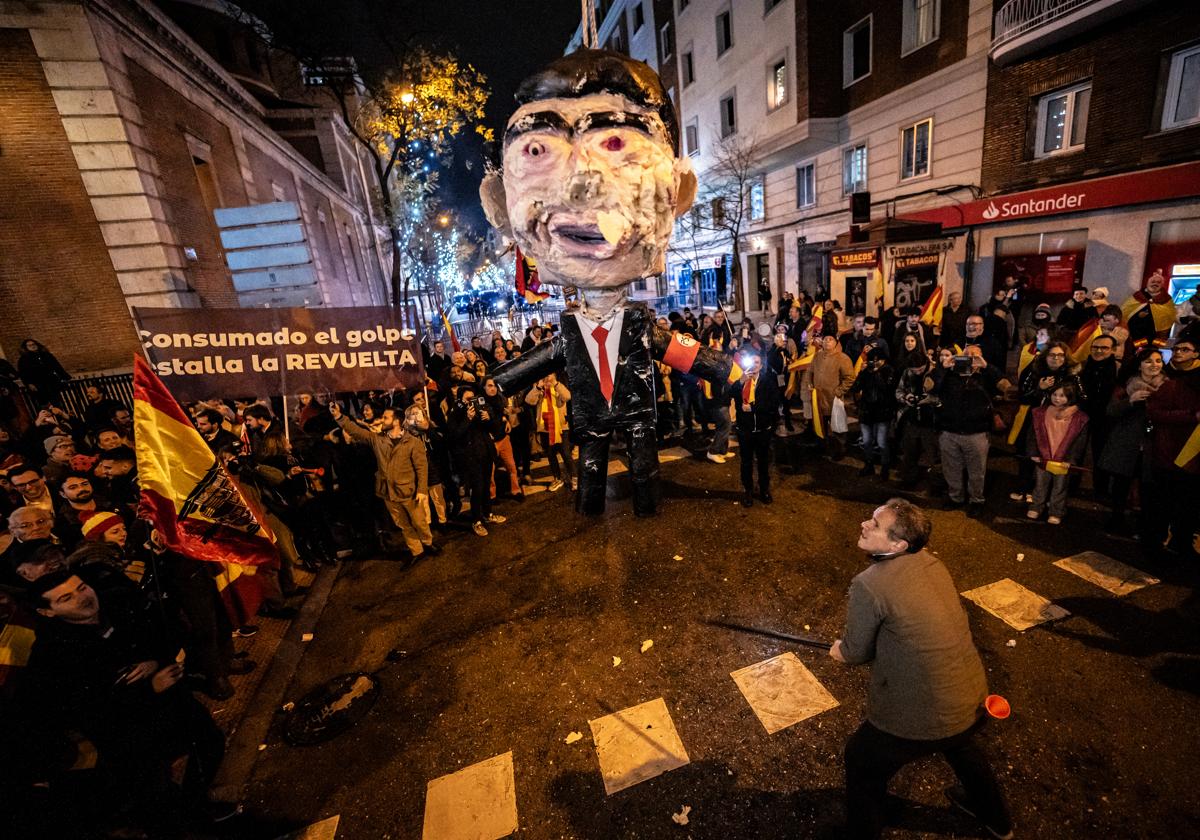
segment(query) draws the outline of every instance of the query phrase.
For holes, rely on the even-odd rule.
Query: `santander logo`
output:
[[[1016,200],[1001,200],[998,205],[995,200],[989,200],[987,207],[979,213],[984,220],[1008,219],[1081,209],[1086,193],[1080,192],[1062,192],[1057,195],[1045,198]]]

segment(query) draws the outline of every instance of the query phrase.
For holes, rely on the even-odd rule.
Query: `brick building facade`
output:
[[[0,131],[0,191],[7,197],[0,210],[0,296],[7,316],[0,323],[0,352],[15,361],[20,340],[33,336],[47,345],[73,373],[126,369],[138,345],[128,309],[135,306],[220,307],[247,305],[254,296],[234,287],[211,211],[286,200],[298,203],[317,281],[302,303],[313,306],[385,305],[386,232],[380,228],[360,156],[335,110],[304,92],[299,68],[271,54],[214,4],[110,0],[82,3],[0,2],[0,113],[7,115]]]

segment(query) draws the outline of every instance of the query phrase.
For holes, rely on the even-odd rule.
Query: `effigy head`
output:
[[[617,288],[663,271],[674,219],[692,206],[697,182],[689,160],[678,158],[679,128],[675,108],[657,74],[646,64],[612,51],[583,49],[562,57],[523,81],[516,95],[518,106],[508,123],[504,138],[502,172],[489,172],[481,186],[482,204],[490,222],[536,261],[542,281],[585,288]]]

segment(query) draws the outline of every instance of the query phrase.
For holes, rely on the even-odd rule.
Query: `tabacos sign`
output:
[[[1200,161],[1077,182],[1069,184],[992,197],[963,204],[955,204],[904,214],[904,219],[941,223],[947,229],[1102,209],[1137,204],[1200,196]]]

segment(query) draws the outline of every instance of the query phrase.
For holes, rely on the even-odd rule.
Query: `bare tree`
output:
[[[735,309],[745,311],[742,283],[741,248],[742,236],[751,219],[750,186],[761,172],[761,144],[755,135],[733,134],[717,143],[710,156],[711,164],[703,173],[698,173],[699,189],[694,207],[677,222],[676,244],[671,248],[677,253],[685,253],[690,248],[692,262],[703,251],[726,243],[732,255],[731,268]]]

